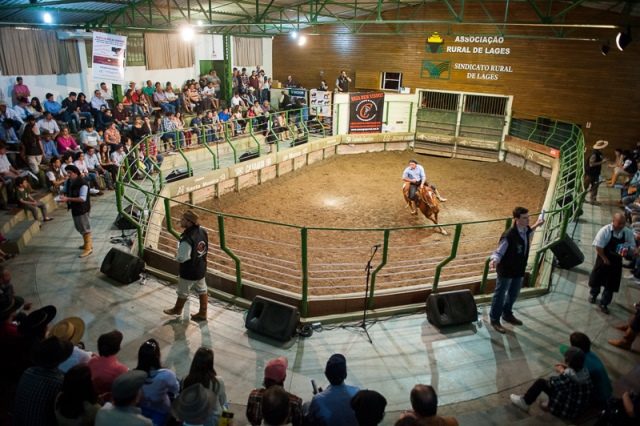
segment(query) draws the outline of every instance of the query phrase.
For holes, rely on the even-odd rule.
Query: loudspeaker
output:
[[[118,214],[116,220],[115,219],[114,224],[118,229],[123,230],[136,229],[136,227],[127,219],[119,213]],[[136,221],[140,222],[141,213],[139,209],[132,205],[130,205],[124,209],[126,213],[133,217]]]
[[[243,162],[258,157],[258,153],[257,151],[255,152],[247,151],[249,152],[246,152],[239,157],[239,162]]]
[[[177,181],[189,177],[188,170],[189,169],[176,169],[167,175],[166,180],[167,183]]]
[[[294,334],[296,328],[300,320],[300,314],[298,309],[292,306],[269,299],[257,296],[254,300],[249,310],[245,320],[245,326],[247,329],[281,341],[288,341]]]
[[[145,262],[141,259],[129,253],[113,248],[112,248],[104,259],[100,269],[101,272],[121,283],[129,284],[140,279],[140,275],[145,267]]]
[[[426,311],[428,320],[435,326],[439,328],[446,326],[468,323],[477,321],[478,316],[476,304],[471,291],[467,289],[440,293],[431,294],[427,299],[426,304]]]
[[[584,255],[567,233],[564,238],[558,245],[552,247],[551,250],[554,254],[557,260],[559,268],[570,269],[584,262]]]

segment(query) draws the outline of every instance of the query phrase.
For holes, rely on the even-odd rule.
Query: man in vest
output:
[[[595,263],[589,278],[590,295],[588,299],[589,303],[595,304],[602,286],[604,289],[600,300],[599,306],[603,313],[609,314],[608,304],[612,301],[613,293],[619,291],[622,272],[622,260],[626,253],[636,258],[638,254],[635,244],[633,233],[626,225],[625,216],[621,213],[616,213],[613,218],[612,223],[606,225],[598,231],[593,242],[597,255]]]
[[[89,220],[90,212],[90,201],[89,188],[86,182],[75,165],[70,164],[66,166],[65,171],[69,178],[65,186],[65,195],[61,196],[60,201],[67,202],[68,207],[71,211],[76,230],[83,236],[84,244],[78,248],[83,250],[79,257],[82,258],[86,257],[92,253],[91,236],[91,228]]]
[[[162,310],[167,315],[181,315],[189,294],[192,289],[199,297],[200,307],[198,313],[190,316],[195,321],[207,321],[208,293],[205,278],[207,268],[208,236],[205,229],[198,224],[199,220],[198,215],[191,209],[184,212],[180,220],[180,224],[185,230],[181,236],[176,257],[179,263],[179,276],[177,292],[178,298],[173,309]]]
[[[349,91],[349,84],[352,80],[348,77],[346,72],[345,70],[341,70],[340,76],[336,79],[336,83],[335,84],[337,93],[338,92],[345,93]]]
[[[498,247],[491,256],[490,269],[497,269],[496,287],[493,295],[489,317],[491,324],[495,330],[504,335],[506,331],[501,324],[501,318],[514,325],[523,325],[522,321],[516,318],[513,313],[512,308],[520,292],[527,264],[532,235],[536,228],[544,222],[541,217],[531,228],[529,224],[529,210],[523,207],[516,207],[513,212],[513,226],[504,232],[500,238]]]
[[[588,159],[588,163],[585,167],[584,184],[584,189],[590,191],[590,198],[589,203],[597,206],[601,204],[596,199],[600,183],[599,180],[601,172],[601,168],[602,164],[609,161],[603,157],[600,151],[608,145],[608,141],[600,140],[594,144],[593,149]]]

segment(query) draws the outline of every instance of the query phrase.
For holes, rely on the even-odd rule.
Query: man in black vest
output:
[[[71,164],[66,166],[65,171],[69,177],[64,189],[65,195],[60,198],[61,203],[66,201],[71,212],[76,230],[83,236],[84,244],[78,248],[83,250],[79,257],[82,258],[86,257],[92,253],[91,236],[91,228],[89,220],[90,212],[90,196],[89,188],[86,182],[75,165]]]
[[[600,151],[608,145],[608,141],[600,140],[593,145],[593,150],[589,156],[588,163],[585,167],[584,184],[584,189],[590,191],[590,198],[589,203],[597,206],[601,204],[596,199],[600,183],[599,180],[601,172],[601,168],[602,164],[609,161],[603,157]]]
[[[205,278],[207,268],[208,236],[205,229],[198,225],[198,215],[192,210],[186,210],[180,220],[180,224],[185,230],[181,236],[176,257],[179,263],[179,276],[177,292],[178,298],[175,305],[172,309],[162,310],[167,315],[181,315],[189,294],[192,289],[199,297],[200,304],[199,313],[190,316],[193,321],[207,321],[208,293]]]
[[[335,85],[338,92],[345,93],[349,91],[349,84],[352,80],[348,77],[345,70],[341,70],[340,76],[336,79],[336,81]]]
[[[501,235],[498,247],[491,256],[490,269],[497,269],[496,286],[492,300],[491,309],[489,316],[491,324],[495,330],[504,335],[506,331],[501,324],[500,319],[515,325],[522,325],[522,321],[513,316],[512,308],[519,294],[522,284],[528,259],[531,237],[536,228],[543,223],[542,217],[530,228],[529,223],[529,210],[523,207],[516,207],[513,212],[513,226]]]

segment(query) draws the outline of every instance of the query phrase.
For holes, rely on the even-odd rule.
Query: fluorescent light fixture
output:
[[[48,24],[52,23],[52,17],[50,13],[46,12],[45,12],[43,16],[43,18],[44,22]]]
[[[193,40],[195,33],[192,27],[183,27],[181,30],[181,32],[183,40],[188,41],[189,41]]]
[[[306,40],[307,40],[305,36],[300,36],[298,40],[298,44],[299,46],[303,46],[306,42]]]
[[[616,44],[619,50],[623,51],[632,40],[631,35],[631,30],[632,29],[628,28],[626,33],[621,31],[618,34],[616,38]]]
[[[199,25],[197,26],[202,26],[203,25],[203,21],[202,20],[198,20],[197,24]]]
[[[291,38],[296,39],[298,35],[296,31],[292,31],[290,34]]]

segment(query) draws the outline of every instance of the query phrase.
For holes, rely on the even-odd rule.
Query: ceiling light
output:
[[[305,36],[301,36],[300,38],[299,36],[298,45],[300,46],[304,45],[306,42],[306,38]]]
[[[45,14],[44,12],[43,18],[44,22],[48,24],[52,23],[52,17],[50,13],[46,12]]]
[[[298,35],[296,31],[292,31],[290,34],[291,38],[296,39]]]
[[[610,46],[609,43],[602,45],[601,50],[602,54],[606,56],[610,50]]]
[[[631,30],[632,29],[628,28],[626,33],[621,31],[618,34],[616,38],[616,44],[619,50],[623,51],[626,47],[632,40],[631,34]]]
[[[182,37],[184,41],[189,41],[193,40],[195,34],[193,28],[189,27],[183,27],[181,30]]]
[[[202,20],[198,20],[197,24],[199,25],[197,26],[202,26],[203,25],[203,21]]]

